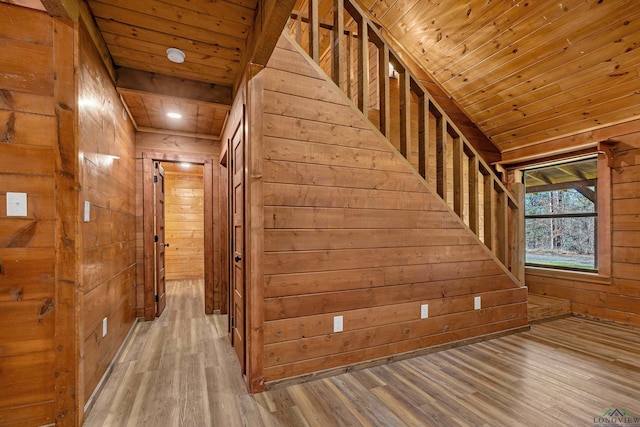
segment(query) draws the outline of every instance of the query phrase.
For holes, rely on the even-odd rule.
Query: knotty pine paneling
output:
[[[165,241],[171,245],[165,251],[166,269],[166,280],[202,279],[204,275],[204,175],[203,166],[194,164],[187,166],[177,163],[162,162],[165,172]]]
[[[54,310],[56,252],[55,248],[56,200],[54,173],[57,143],[57,121],[54,110],[53,51],[54,35],[52,18],[43,13],[0,2],[2,21],[0,28],[0,162],[0,332],[0,425],[43,425],[55,422],[54,386],[55,346],[55,321]],[[6,192],[27,192],[27,217],[8,217],[6,210]]]
[[[314,68],[282,37],[263,75],[264,81],[263,105],[264,211],[264,360],[266,382],[415,350],[433,345],[523,326],[526,322],[526,289],[518,287],[465,226],[413,171],[392,146],[373,131],[365,118]],[[333,316],[344,316],[344,333],[333,333]],[[420,304],[430,304],[430,319],[420,320]],[[473,310],[473,296],[483,296],[482,310]]]
[[[87,401],[96,387],[133,324],[136,304],[135,199],[135,136],[134,129],[96,49],[87,31],[81,25],[79,49],[78,94],[79,103],[78,126],[79,149],[81,154],[80,200],[90,202],[90,221],[80,223],[82,272],[81,293],[82,304],[80,337],[82,349],[80,365],[82,382],[79,391],[82,405]],[[102,337],[102,319],[107,317],[107,335]]]
[[[611,228],[612,254],[612,276],[610,280],[602,282],[566,275],[559,277],[538,274],[531,270],[527,270],[526,282],[531,292],[571,300],[571,309],[574,314],[634,325],[640,325],[640,256],[640,174],[640,124],[636,124],[635,129],[625,126],[614,126],[607,131],[611,139],[619,142],[614,151],[611,172],[611,194],[612,220]]]

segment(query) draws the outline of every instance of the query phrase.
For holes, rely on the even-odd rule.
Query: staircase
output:
[[[547,296],[529,293],[527,303],[527,308],[529,323],[531,324],[554,320],[559,318],[571,316],[571,310],[570,301]]]
[[[289,27],[291,36],[323,70],[380,132],[405,158],[425,181],[491,252],[520,285],[524,285],[524,246],[522,240],[524,219],[520,204],[523,194],[522,184],[514,183],[509,191],[498,176],[424,87],[396,51],[392,49],[378,28],[353,0],[310,0],[300,6],[306,10],[293,12]]]

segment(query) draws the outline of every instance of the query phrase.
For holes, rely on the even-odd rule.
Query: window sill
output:
[[[525,266],[525,275],[530,275],[544,277],[550,277],[590,283],[604,285],[612,285],[612,280],[610,276],[594,273],[562,270],[550,268],[537,267]]]

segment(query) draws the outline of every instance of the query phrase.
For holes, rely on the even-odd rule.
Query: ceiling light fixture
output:
[[[183,63],[185,59],[185,53],[179,49],[175,48],[168,48],[166,51],[167,57],[169,60],[175,63]]]
[[[167,116],[174,119],[179,119],[183,116],[181,114],[173,112],[169,112],[168,114],[167,112]]]

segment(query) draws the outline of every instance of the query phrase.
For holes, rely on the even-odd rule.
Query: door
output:
[[[231,285],[232,289],[231,296],[231,328],[232,342],[240,362],[243,374],[246,367],[245,360],[245,307],[244,303],[245,291],[244,262],[244,184],[243,180],[244,164],[244,149],[242,137],[242,126],[238,126],[231,140],[231,182],[232,212],[231,224],[232,236]]]
[[[165,274],[165,247],[169,245],[165,243],[165,203],[164,170],[159,162],[154,162],[155,169],[154,180],[154,237],[155,281],[156,316],[160,316],[166,305]]]

